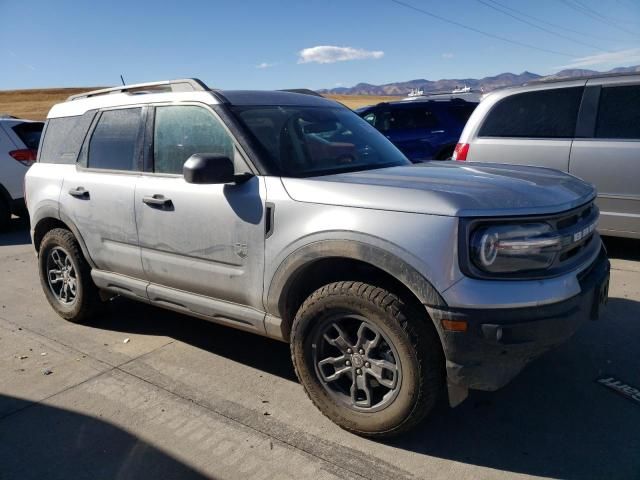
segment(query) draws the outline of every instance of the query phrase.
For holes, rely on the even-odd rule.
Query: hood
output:
[[[562,212],[579,206],[595,198],[596,193],[593,186],[565,173],[546,168],[499,164],[448,161],[428,163],[308,178],[282,178],[283,185],[294,201],[427,214],[464,217],[550,214]]]

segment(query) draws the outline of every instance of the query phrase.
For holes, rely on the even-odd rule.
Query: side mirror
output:
[[[235,181],[235,174],[233,161],[224,155],[205,153],[197,153],[188,158],[183,167],[183,172],[184,178],[187,183],[200,184],[220,184],[231,183]]]

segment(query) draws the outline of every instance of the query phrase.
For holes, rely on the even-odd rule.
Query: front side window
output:
[[[410,164],[406,157],[370,124],[353,112],[342,107],[278,106],[238,106],[232,108],[239,120],[255,139],[264,152],[267,165],[273,174],[295,177],[322,175]]]
[[[124,109],[110,110],[102,112],[91,138],[88,149],[87,166],[91,168],[130,171],[139,171],[139,165],[136,147],[141,126],[142,108],[128,108]]]
[[[375,126],[376,120],[376,115],[374,112],[370,112],[372,113],[369,113],[364,116],[363,117],[365,121],[374,126]]]
[[[234,147],[232,139],[218,119],[205,109],[197,106],[183,105],[181,106],[164,106],[156,107],[154,135],[154,171],[158,173],[177,174],[182,174],[185,161],[192,155],[198,153],[206,153],[223,155],[233,160]]]
[[[583,91],[583,87],[571,87],[521,93],[507,97],[495,105],[486,118],[479,132],[479,137],[509,137],[532,138],[574,138],[578,111]]]
[[[640,139],[640,85],[630,85],[628,86],[603,87],[601,91],[599,107],[596,124],[596,128],[595,137],[600,138],[623,139]]]

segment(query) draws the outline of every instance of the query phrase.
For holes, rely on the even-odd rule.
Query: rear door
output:
[[[487,114],[478,129],[474,139],[470,146],[467,160],[472,161],[517,164],[548,167],[564,171],[568,170],[570,152],[576,126],[578,112],[583,90],[582,86],[549,88],[514,94],[506,97],[496,103]]]
[[[208,106],[196,104],[156,105],[151,145],[147,148],[151,155],[150,170],[139,183],[135,195],[135,206],[143,266],[146,277],[152,284],[148,289],[150,300],[209,315],[235,316],[224,306],[234,304],[252,307],[257,311],[262,309],[265,227],[265,194],[264,179],[257,175],[240,184],[189,184],[183,178],[183,164],[193,153],[210,153],[221,154],[233,159],[237,172],[247,171],[233,138],[221,121]],[[248,322],[262,325],[262,316],[248,314]],[[161,199],[166,202],[161,206],[149,199]],[[217,299],[223,302],[213,302],[208,299]]]
[[[142,171],[142,147],[143,121],[146,108],[140,107],[103,110],[98,113],[83,145],[77,165],[66,171],[60,197],[61,211],[70,218],[80,231],[92,259],[99,269],[143,279],[143,273],[135,221],[134,204],[135,185]]]
[[[640,236],[640,83],[637,78],[624,80],[610,79],[589,80],[585,98],[591,100],[593,107],[585,113],[581,134],[582,138],[576,138],[571,151],[570,172],[575,175],[595,185],[598,191],[598,202],[601,212],[599,228],[602,232],[620,235]]]

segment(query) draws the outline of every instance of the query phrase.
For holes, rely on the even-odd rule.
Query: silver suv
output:
[[[492,162],[549,167],[568,172],[594,184],[598,190],[598,205],[601,210],[600,233],[640,239],[640,74],[624,75],[617,74],[572,80],[539,82],[520,87],[510,88],[491,93],[480,104],[468,121],[454,153],[454,159],[478,162]]]
[[[364,436],[387,436],[405,431],[421,420],[444,397],[454,406],[465,398],[469,388],[495,390],[506,384],[533,358],[569,337],[586,318],[597,318],[608,291],[609,263],[595,227],[598,217],[594,187],[561,172],[526,167],[454,163],[412,165],[384,136],[350,110],[328,99],[299,93],[211,90],[195,79],[99,90],[70,98],[50,110],[37,163],[29,171],[26,182],[27,200],[42,286],[48,300],[61,317],[77,322],[90,320],[102,300],[116,294],[290,343],[296,375],[317,407],[340,426]]]

